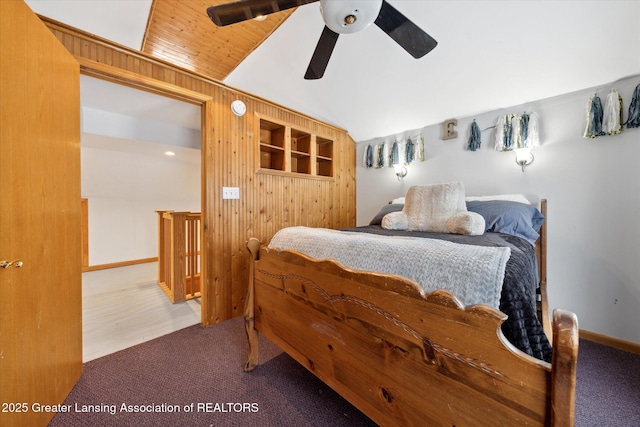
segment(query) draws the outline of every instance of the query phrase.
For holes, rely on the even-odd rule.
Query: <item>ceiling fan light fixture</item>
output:
[[[320,0],[320,9],[325,25],[333,31],[339,34],[345,34],[358,32],[366,28],[376,20],[382,6],[382,0],[360,0],[342,1]]]
[[[356,15],[352,14],[348,15],[344,18],[344,25],[349,25],[354,24],[357,20],[357,19]]]
[[[378,27],[414,58],[421,58],[437,46],[437,41],[385,0],[237,0],[208,7],[207,14],[216,25],[225,26],[281,11],[311,3],[319,2],[321,14],[325,25],[315,49],[304,77],[308,81],[322,78],[340,34],[354,33],[362,30],[374,23]]]

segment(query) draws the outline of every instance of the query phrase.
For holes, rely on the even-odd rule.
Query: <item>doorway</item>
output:
[[[172,305],[157,284],[158,224],[156,210],[165,209],[199,212],[201,205],[201,106],[174,99],[87,75],[81,75],[81,96],[82,124],[81,153],[82,197],[87,200],[88,236],[88,266],[83,268],[83,360],[87,361],[165,334],[201,321],[201,309],[199,300]]]

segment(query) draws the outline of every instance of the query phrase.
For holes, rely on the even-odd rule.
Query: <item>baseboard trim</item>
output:
[[[87,272],[115,268],[146,263],[154,262],[158,262],[158,257],[152,257],[154,258],[149,258],[134,260],[125,261],[113,263],[88,266],[82,267],[82,272]]]
[[[579,334],[579,338],[583,339],[607,346],[621,350],[637,354],[640,354],[640,344],[604,335],[580,329]]]

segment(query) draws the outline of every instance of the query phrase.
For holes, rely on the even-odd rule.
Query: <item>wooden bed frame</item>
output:
[[[317,261],[294,251],[269,251],[256,239],[250,239],[248,247],[252,257],[245,320],[250,349],[245,371],[252,371],[258,363],[258,332],[263,334],[379,425],[444,425],[453,426],[474,425],[539,425],[572,426],[574,421],[576,369],[578,345],[578,328],[575,314],[561,310],[554,311],[552,329],[554,343],[552,361],[548,363],[528,356],[506,341],[499,327],[507,316],[496,309],[480,305],[465,307],[449,292],[442,290],[423,296],[417,283],[398,276],[349,270],[331,260]]]
[[[547,211],[547,200],[543,198],[540,202],[540,211],[545,218],[539,231],[539,236],[535,243],[535,252],[538,263],[538,276],[539,280],[538,297],[537,305],[539,317],[546,335],[550,342],[553,343],[553,336],[551,322],[551,318],[548,304],[547,281],[547,224],[548,220]]]

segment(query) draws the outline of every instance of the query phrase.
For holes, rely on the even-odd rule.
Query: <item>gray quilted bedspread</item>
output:
[[[417,282],[427,294],[441,288],[450,291],[465,305],[484,304],[498,309],[500,300],[506,265],[511,251],[509,247],[491,247],[460,244],[438,239],[419,239],[402,236],[382,236],[373,234],[346,232],[321,228],[298,227],[285,228],[276,233],[269,244],[269,248],[292,249],[316,259],[332,259],[351,269],[403,276]]]
[[[499,306],[500,311],[507,314],[508,318],[502,325],[503,334],[512,344],[529,355],[549,362],[551,358],[551,346],[544,332],[536,312],[536,292],[538,285],[536,256],[533,246],[524,239],[506,234],[487,232],[480,236],[469,236],[439,233],[396,231],[382,229],[380,226],[374,225],[346,229],[342,231],[430,238],[471,245],[491,247],[506,247],[510,248],[511,253],[506,265]]]

